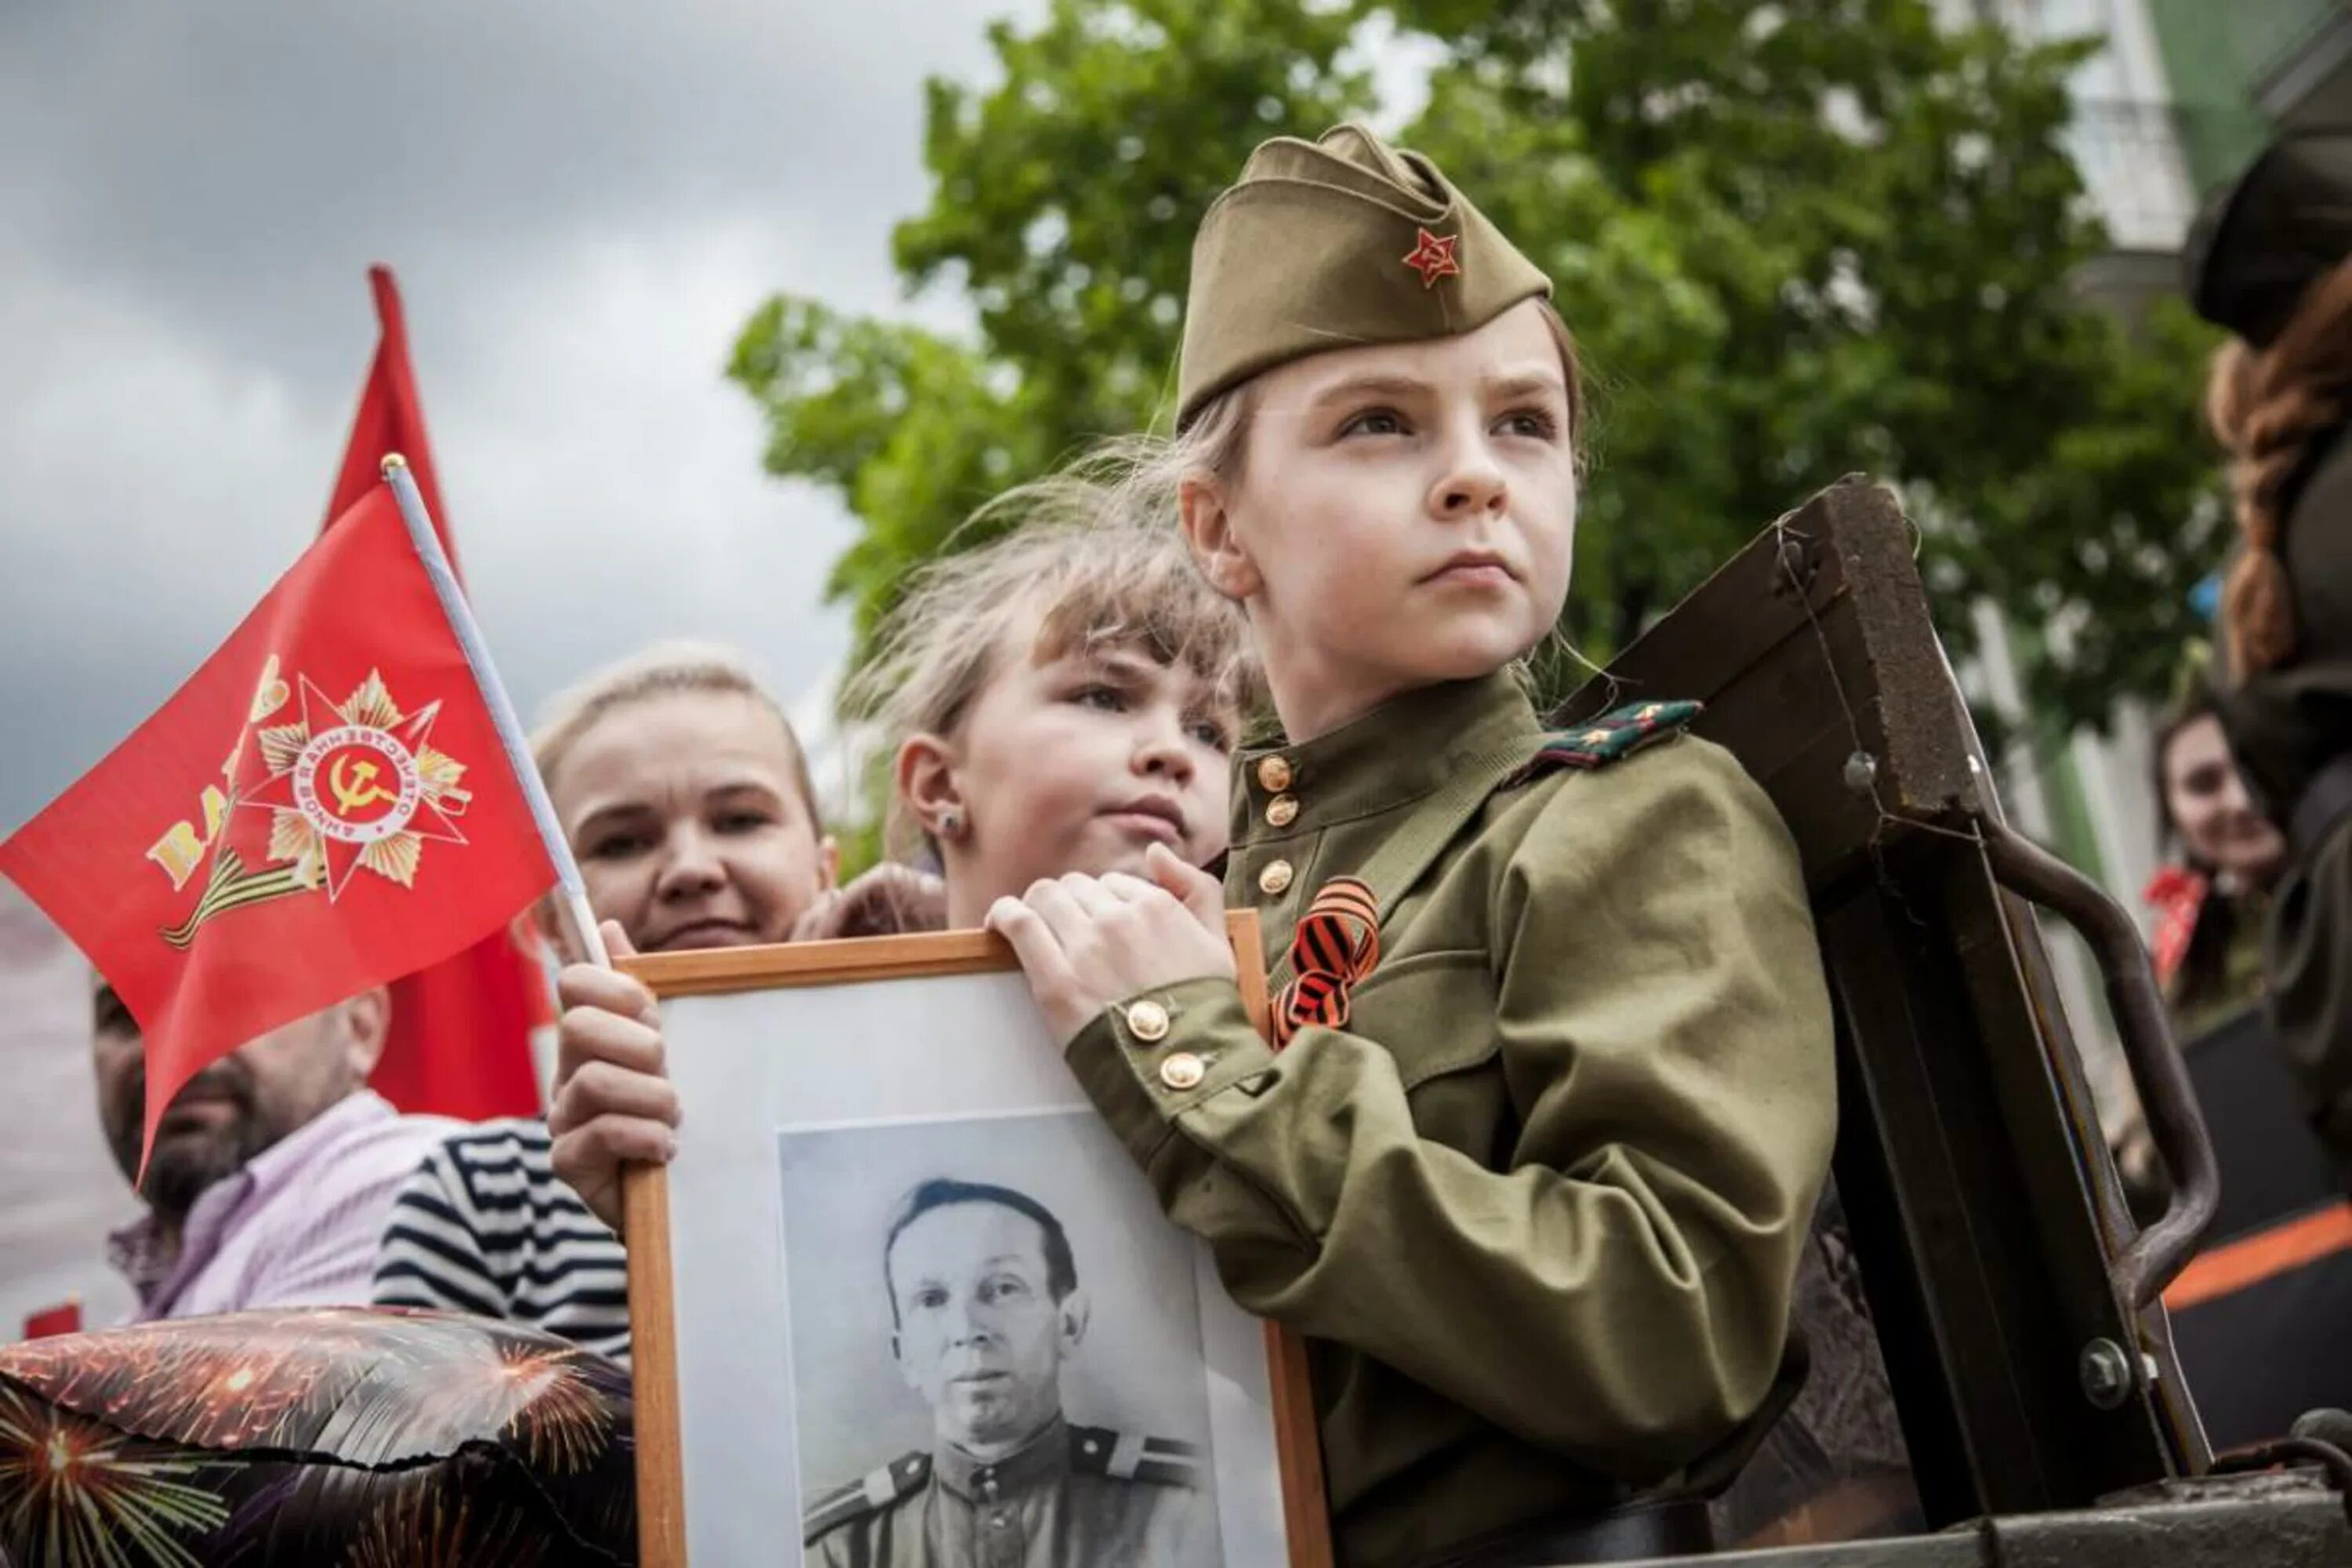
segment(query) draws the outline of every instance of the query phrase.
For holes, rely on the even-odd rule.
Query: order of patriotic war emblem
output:
[[[362,725],[342,725],[317,736],[304,747],[290,775],[297,807],[314,831],[331,839],[363,846],[379,842],[407,827],[422,797],[422,782],[415,757],[392,734]]]
[[[303,673],[289,686],[273,655],[262,672],[247,718],[221,769],[221,783],[201,791],[199,817],[174,823],[148,853],[180,889],[205,870],[203,891],[184,921],[160,933],[172,946],[186,948],[206,922],[237,909],[283,897],[319,892],[338,900],[362,871],[413,890],[428,843],[465,844],[458,824],[470,796],[461,783],[467,765],[431,743],[440,701],[405,710],[375,668],[340,702]],[[267,840],[240,829],[266,813]]]

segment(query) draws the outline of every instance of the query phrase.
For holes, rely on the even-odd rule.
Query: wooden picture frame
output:
[[[687,1420],[680,1371],[681,1325],[676,1286],[679,1258],[670,1167],[631,1166],[624,1174],[624,1205],[628,1242],[628,1297],[633,1330],[639,1542],[644,1568],[683,1568],[688,1562]],[[1019,969],[1009,945],[990,932],[958,931],[634,957],[618,964],[647,985],[664,1006],[671,1072],[687,1089],[695,1043],[676,1027],[676,1001],[703,996],[1007,974]],[[1334,1561],[1305,1346],[1297,1335],[1276,1324],[1251,1320],[1264,1346],[1265,1409],[1270,1420],[1280,1519],[1288,1568],[1330,1568]],[[1269,997],[1255,912],[1233,910],[1226,918],[1242,997],[1251,1021],[1264,1033],[1268,1026]],[[1170,1246],[1194,1250],[1202,1290],[1216,1289],[1222,1308],[1202,1298],[1202,1311],[1243,1316],[1214,1285],[1203,1245],[1169,1226]],[[768,1135],[780,1177],[793,1131],[779,1126]],[[689,1097],[683,1154],[694,1153],[695,1101]],[[1228,1505],[1217,1503],[1218,1542],[1227,1546]],[[778,1284],[780,1316],[790,1317],[790,1279]],[[1231,1423],[1234,1394],[1220,1394],[1218,1420]],[[797,1408],[778,1412],[775,1421],[793,1428],[801,1418]],[[869,1129],[844,1122],[844,1131],[888,1131],[892,1123],[877,1121]],[[780,1258],[785,1247],[780,1215],[774,1244]],[[741,1144],[749,1136],[738,1129],[724,1135]],[[796,1476],[790,1495],[807,1502]],[[1035,1114],[1076,1116],[1056,1107]],[[1066,1073],[1056,1057],[1047,1071]]]

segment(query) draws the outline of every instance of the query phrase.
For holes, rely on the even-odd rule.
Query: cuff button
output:
[[[1202,1058],[1193,1053],[1179,1051],[1171,1055],[1160,1066],[1160,1076],[1163,1084],[1170,1089],[1181,1091],[1196,1088],[1203,1079],[1206,1069]]]
[[[1137,1001],[1127,1009],[1126,1021],[1129,1031],[1138,1040],[1148,1044],[1159,1042],[1168,1035],[1171,1026],[1171,1016],[1165,1006],[1154,1000]]]

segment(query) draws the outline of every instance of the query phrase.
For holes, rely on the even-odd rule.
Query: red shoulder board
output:
[[[1544,735],[1533,757],[1508,781],[1515,784],[1560,768],[1595,770],[1622,760],[1643,748],[1682,734],[1703,710],[1703,703],[1688,700],[1645,702],[1625,706],[1577,727]]]

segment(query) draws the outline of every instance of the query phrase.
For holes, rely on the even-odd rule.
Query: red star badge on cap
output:
[[[1420,272],[1425,289],[1433,288],[1440,277],[1461,275],[1462,271],[1456,254],[1459,236],[1439,237],[1423,228],[1417,228],[1417,244],[1413,250],[1402,258],[1403,264]]]

